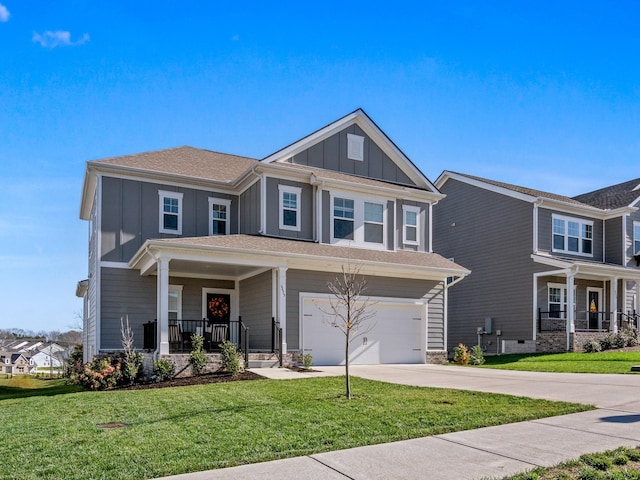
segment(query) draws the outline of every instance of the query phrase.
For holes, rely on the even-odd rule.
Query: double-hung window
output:
[[[165,233],[181,235],[182,233],[182,204],[183,194],[178,192],[162,191],[159,191],[159,229],[160,233]]]
[[[549,318],[559,318],[563,319],[567,317],[567,289],[565,284],[547,283],[548,297],[548,314]],[[575,309],[575,296],[576,290],[574,290],[574,304],[573,308]]]
[[[633,226],[633,254],[636,255],[640,255],[640,222],[636,221],[634,221]]]
[[[300,213],[301,188],[284,185],[279,185],[279,228],[285,230],[301,231]]]
[[[340,197],[335,197],[333,200],[333,238],[337,239],[354,240],[354,227],[355,217],[354,200]]]
[[[173,323],[179,323],[182,319],[182,294],[183,286],[179,285],[169,285],[168,308],[168,319]]]
[[[210,197],[208,200],[209,202],[209,235],[228,235],[230,231],[230,212],[231,200]]]
[[[587,256],[593,256],[593,222],[586,220],[568,217],[558,216],[560,215],[552,215],[553,229],[552,248],[554,252],[559,252],[575,254]]]
[[[420,208],[413,206],[403,205],[403,243],[409,245],[419,245],[418,231],[419,233]]]
[[[332,243],[350,243],[379,248],[385,246],[385,220],[386,216],[385,201],[366,198],[350,198],[346,196],[337,195],[332,197],[331,204],[332,209],[331,228]]]

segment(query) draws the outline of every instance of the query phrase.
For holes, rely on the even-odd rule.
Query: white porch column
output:
[[[610,330],[616,334],[618,330],[617,320],[618,300],[618,289],[619,277],[613,277],[610,281],[610,309],[611,313],[610,326]]]
[[[635,283],[635,288],[636,292],[634,306],[635,313],[640,313],[640,280],[636,280]]]
[[[169,289],[169,260],[160,257],[157,261],[157,340],[158,350],[160,354],[169,354],[168,329],[168,311]]]
[[[569,351],[570,349],[570,344],[571,334],[575,332],[575,314],[574,275],[576,275],[572,273],[567,275],[567,326],[566,331],[567,335],[566,346],[566,350]]]
[[[279,267],[277,277],[277,320],[279,323],[282,330],[282,352],[283,354],[287,353],[286,333],[287,329],[286,320],[286,291],[287,285],[286,274],[287,268],[283,267]]]

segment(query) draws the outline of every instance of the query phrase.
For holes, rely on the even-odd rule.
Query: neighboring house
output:
[[[480,343],[489,353],[577,350],[597,332],[615,331],[623,325],[637,324],[640,298],[640,214],[638,210],[640,179],[572,198],[445,170],[434,184],[446,196],[434,209],[434,249],[474,272],[449,294],[449,350],[459,342],[469,345]]]
[[[8,351],[0,351],[0,374],[6,374],[19,375],[35,373],[36,366],[35,365],[29,356],[23,353],[15,353]]]
[[[84,299],[84,361],[100,353],[121,350],[121,320],[126,319],[133,330],[135,345],[166,355],[188,351],[192,333],[204,334],[209,352],[225,337],[243,346],[247,331],[249,352],[279,352],[291,363],[303,352],[313,354],[314,365],[344,363],[344,339],[323,321],[330,297],[327,285],[347,265],[358,265],[369,282],[365,294],[375,300],[375,328],[357,340],[351,356],[353,363],[392,363],[442,361],[446,356],[447,292],[451,278],[462,279],[469,271],[433,252],[432,206],[444,197],[361,109],[344,117],[261,160],[187,147],[176,148],[87,162],[80,216],[90,222],[88,279],[78,283],[77,294]]]
[[[54,344],[50,345],[45,345],[39,348],[36,353],[32,354],[31,359],[34,364],[38,367],[62,367],[63,363],[63,356],[66,352],[64,348],[59,349],[54,347]]]

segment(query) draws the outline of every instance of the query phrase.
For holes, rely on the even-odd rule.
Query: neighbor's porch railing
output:
[[[607,311],[600,311],[594,312],[583,310],[585,311],[575,311],[575,315],[574,324],[577,331],[612,331],[612,318],[619,330],[625,326],[632,326],[636,329],[640,327],[640,315],[634,312],[626,314],[620,311],[611,312]],[[538,308],[538,332],[544,332],[565,331],[568,311],[564,310],[544,311]]]
[[[219,344],[225,340],[232,341],[242,353],[247,363],[248,361],[249,331],[239,316],[238,320],[234,320],[224,323],[209,323],[208,319],[196,320],[169,320],[168,328],[169,354],[186,353],[192,351],[192,343],[191,339],[194,334],[201,334],[204,338],[204,350],[209,353],[220,351]],[[143,324],[143,348],[148,351],[157,349],[157,319]]]
[[[280,367],[284,366],[283,365],[283,332],[279,322],[272,317],[272,351],[278,358]]]

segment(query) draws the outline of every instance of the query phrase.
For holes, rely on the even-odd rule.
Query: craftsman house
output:
[[[84,299],[84,343],[85,361],[97,354],[121,349],[121,319],[126,318],[134,332],[136,347],[158,355],[174,355],[189,351],[191,334],[203,334],[207,350],[214,353],[222,339],[231,339],[247,354],[276,352],[285,363],[295,361],[302,352],[312,354],[315,365],[344,363],[342,334],[326,324],[326,309],[330,297],[327,285],[347,265],[357,265],[369,283],[365,294],[375,302],[374,328],[354,344],[350,359],[355,363],[422,363],[446,359],[447,291],[470,271],[433,252],[432,207],[444,197],[424,175],[361,109],[352,113],[260,160],[188,147],[148,152],[87,162],[79,217],[89,222],[89,277],[78,284],[77,294]]]
[[[625,325],[637,325],[640,308],[640,213],[637,208],[640,197],[640,179],[571,198],[469,175],[444,171],[434,185],[447,196],[434,208],[434,250],[470,269],[473,273],[451,292],[449,298],[449,350],[459,342],[472,345],[479,343],[490,353],[578,350],[595,335],[617,330]]]

